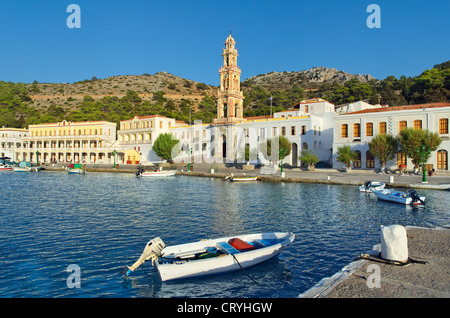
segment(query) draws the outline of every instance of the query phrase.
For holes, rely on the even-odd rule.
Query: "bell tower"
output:
[[[243,103],[244,97],[243,93],[240,89],[240,79],[241,71],[237,64],[237,59],[238,55],[237,50],[235,47],[236,42],[230,34],[225,42],[225,47],[222,54],[223,58],[223,66],[219,69],[220,77],[220,87],[218,91],[217,102],[217,118],[213,120],[215,124],[233,124],[242,120],[243,116]]]

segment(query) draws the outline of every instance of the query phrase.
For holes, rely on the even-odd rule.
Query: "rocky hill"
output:
[[[51,105],[61,106],[66,110],[76,108],[78,103],[87,95],[91,96],[95,100],[99,100],[106,96],[114,96],[121,98],[125,96],[128,90],[136,91],[139,97],[143,100],[152,100],[153,96],[155,92],[165,92],[164,97],[175,102],[185,99],[192,101],[195,108],[205,95],[215,95],[218,88],[198,82],[179,77],[166,72],[159,72],[152,75],[148,74],[138,75],[124,75],[114,76],[103,79],[94,78],[72,83],[39,83],[25,84],[28,90],[35,107],[40,109],[44,109]]]
[[[267,89],[281,90],[290,88],[296,83],[305,88],[313,87],[317,84],[328,82],[331,83],[335,82],[339,84],[343,84],[352,79],[357,79],[362,83],[366,83],[375,79],[375,78],[368,74],[363,75],[357,74],[358,75],[352,74],[332,68],[320,67],[314,67],[308,70],[287,72],[271,72],[254,76],[247,79],[244,83],[251,85],[257,85]]]

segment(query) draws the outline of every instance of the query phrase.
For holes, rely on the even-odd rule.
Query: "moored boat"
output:
[[[0,164],[0,171],[11,171],[13,170],[13,166],[8,164]]]
[[[256,181],[258,180],[258,176],[251,176],[243,175],[235,176],[232,174],[229,176],[225,177],[225,179],[227,179],[232,182],[245,182]]]
[[[276,256],[294,240],[295,234],[288,232],[274,232],[270,233],[249,234],[212,239],[166,247],[164,243],[160,238],[156,238],[148,242],[141,256],[132,266],[127,269],[126,275],[129,275],[147,260],[152,260],[152,264],[156,267],[160,275],[162,281],[198,277],[234,271],[255,265]]]
[[[376,181],[366,181],[363,185],[359,186],[359,191],[361,192],[370,193],[372,189],[375,190],[381,190],[385,188],[385,184],[384,182]]]
[[[67,167],[66,168],[66,172],[67,170],[69,174],[86,174],[86,165],[78,164],[71,164]]]
[[[43,168],[40,166],[35,166],[30,163],[32,162],[25,161],[21,161],[19,164],[19,166],[14,166],[13,169],[14,172],[37,172],[41,170]]]
[[[386,201],[407,205],[414,205],[425,204],[426,196],[421,196],[413,189],[409,190],[409,192],[404,192],[391,189],[384,189],[380,190],[371,190],[377,197],[379,199]]]
[[[168,177],[173,176],[176,174],[176,170],[164,170],[162,171],[159,170],[155,171],[141,171],[137,173],[136,172],[136,176],[141,177]]]

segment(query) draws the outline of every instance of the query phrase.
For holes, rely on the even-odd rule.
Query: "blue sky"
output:
[[[0,80],[16,82],[74,82],[95,77],[102,78],[117,75],[136,75],[164,71],[189,79],[218,86],[223,44],[231,29],[239,53],[238,64],[242,71],[242,80],[258,74],[274,71],[301,71],[317,66],[324,66],[356,74],[370,74],[376,78],[383,79],[390,75],[416,76],[426,69],[450,59],[450,0],[391,1],[371,0],[302,1],[247,0],[233,1],[173,0],[169,1],[147,0],[118,1],[114,0],[18,0],[14,1],[0,0]],[[81,6],[81,29],[67,28],[67,6],[72,3]],[[367,5],[378,4],[381,10],[381,29],[367,28]]]

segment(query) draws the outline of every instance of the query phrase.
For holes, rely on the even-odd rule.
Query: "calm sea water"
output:
[[[137,178],[132,174],[90,173],[83,175],[69,175],[63,172],[18,173],[3,172],[0,176],[2,187],[0,203],[0,297],[259,297],[294,297],[310,288],[323,278],[334,274],[360,254],[379,242],[379,226],[392,224],[413,225],[432,227],[449,223],[450,196],[446,191],[419,190],[428,197],[426,208],[414,208],[378,201],[374,196],[359,193],[355,186],[258,182],[250,184],[235,184],[220,179],[179,176],[167,179],[149,180]],[[237,234],[292,230],[297,239],[278,257],[249,269],[224,275],[162,283],[155,268],[146,263],[125,280],[121,273],[123,268],[134,263],[149,240],[158,236],[168,245]],[[81,277],[80,288],[69,288],[66,281],[73,272],[67,272],[67,267],[72,264],[79,265]]]

